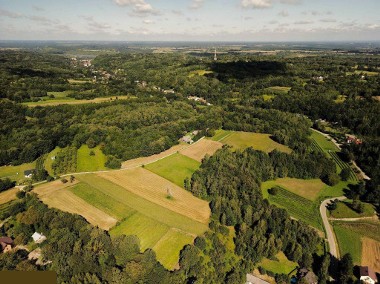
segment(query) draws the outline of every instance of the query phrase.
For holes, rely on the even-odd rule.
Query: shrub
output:
[[[269,189],[268,188],[268,193],[272,195],[277,195],[279,190],[279,188],[277,187],[273,187]]]
[[[69,181],[65,178],[63,178],[62,177],[61,182],[65,184],[66,183]]]

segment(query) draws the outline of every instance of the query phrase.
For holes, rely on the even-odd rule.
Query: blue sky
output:
[[[337,40],[352,41],[380,41],[380,0],[174,0],[166,1],[162,0],[0,0],[0,39],[29,40],[158,40],[236,41],[333,41]]]

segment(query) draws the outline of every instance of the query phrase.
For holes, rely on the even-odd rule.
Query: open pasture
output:
[[[235,150],[239,149],[243,149],[251,147],[257,150],[263,151],[269,153],[275,149],[283,152],[290,153],[291,149],[284,145],[280,144],[276,142],[270,138],[270,134],[255,133],[247,132],[234,132],[219,141],[222,143],[230,145]]]
[[[333,227],[338,245],[340,256],[342,256],[347,253],[350,253],[353,259],[354,264],[360,265],[361,260],[362,251],[361,242],[361,235],[356,232],[351,230],[344,225],[344,223],[340,222],[339,223],[333,222]]]
[[[0,169],[0,178],[10,178],[11,180],[18,181],[25,179],[24,175],[24,171],[26,170],[35,169],[36,163],[34,162],[30,163],[24,163],[20,165],[16,166],[1,166]]]
[[[44,106],[55,106],[64,104],[68,104],[73,105],[80,104],[97,103],[110,102],[116,100],[116,99],[121,100],[131,99],[134,97],[126,96],[115,96],[111,97],[101,97],[87,100],[87,99],[76,100],[76,99],[68,97],[64,98],[50,99],[43,100],[35,102],[26,102],[21,104],[25,105],[29,107]]]
[[[82,216],[90,223],[103,229],[108,230],[116,224],[117,220],[95,207],[91,205],[84,200],[80,198],[69,190],[67,190],[78,182],[74,181],[73,183],[67,183],[63,184],[59,179],[50,183],[43,184],[37,187],[33,190],[44,203],[51,207],[57,208],[63,211],[71,213],[78,214]]]
[[[184,187],[184,181],[187,177],[190,179],[193,173],[199,168],[200,164],[199,162],[188,157],[180,154],[176,153],[172,155],[145,166],[145,170],[146,169],[162,177],[163,177],[181,187]]]
[[[207,155],[212,155],[219,149],[223,147],[222,143],[206,139],[202,139],[194,143],[188,147],[180,151],[181,154],[189,157],[197,161],[201,162],[203,158]]]
[[[167,209],[197,221],[204,224],[208,224],[208,220],[210,215],[210,210],[207,202],[195,197],[189,192],[161,177],[149,171],[142,168],[138,168],[134,169],[121,171],[115,171],[97,174],[97,176],[107,180],[121,187],[124,191],[124,194],[127,191],[138,196],[143,199],[149,201]],[[171,198],[168,198],[168,191],[171,195]]]
[[[266,91],[271,92],[277,94],[287,94],[291,89],[291,87],[275,86],[271,86],[273,87],[269,87],[264,90],[268,90]]]

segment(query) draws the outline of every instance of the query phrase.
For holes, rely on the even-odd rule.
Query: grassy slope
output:
[[[226,137],[227,136],[233,133],[233,131],[229,131],[221,129],[219,129],[215,131],[215,135],[212,137],[208,139],[210,139],[214,141],[219,141]]]
[[[100,191],[107,196],[108,199],[115,200],[157,221],[158,222],[163,223],[171,227],[177,228],[193,234],[201,234],[207,230],[207,225],[200,223],[180,214],[174,212],[138,196],[119,186],[109,181],[92,174],[87,175],[82,175],[77,177],[78,180],[88,184],[96,190]],[[100,201],[96,200],[90,199],[87,201],[95,206],[101,206],[101,204],[95,205]]]
[[[77,172],[90,171],[94,171],[105,170],[107,169],[104,165],[107,159],[106,157],[101,150],[99,146],[96,147],[92,149],[89,149],[87,145],[83,145],[78,149],[77,154]],[[90,151],[94,151],[95,155],[93,156],[90,155]]]
[[[360,234],[357,233],[351,230],[337,224],[334,224],[333,228],[339,245],[339,250],[342,257],[345,253],[350,253],[352,257],[355,264],[360,264],[361,260],[361,245]]]
[[[338,147],[331,141],[329,141],[326,137],[319,133],[313,130],[311,136],[312,139],[315,140],[325,153],[328,153],[328,151],[339,151]]]
[[[337,208],[333,211],[332,211],[330,216],[334,218],[354,218],[367,217],[374,216],[375,212],[375,210],[372,204],[364,203],[363,202],[364,208],[364,212],[362,213],[358,213],[350,208],[348,204],[352,202],[343,201],[345,202],[338,202],[338,204]]]
[[[199,162],[192,159],[186,156],[177,153],[158,161],[151,164],[146,165],[145,168],[159,175],[176,184],[181,187],[184,187],[184,181],[186,177],[191,179],[192,174],[199,168],[200,164]]]
[[[306,180],[291,178],[281,178],[275,180],[262,183],[262,188],[264,197],[267,198],[268,196],[267,190],[272,187],[276,185],[283,187],[287,190],[312,201],[316,199],[319,195],[323,188],[327,186],[319,179],[314,179]]]
[[[290,153],[291,149],[284,145],[280,144],[276,142],[271,139],[269,134],[256,133],[244,132],[235,132],[230,135],[219,141],[225,144],[232,146],[234,150],[239,149],[244,149],[249,147],[253,147],[254,149],[259,150],[266,152],[270,152],[275,149],[283,152]]]
[[[48,154],[44,162],[44,166],[47,171],[48,171],[49,175],[54,176],[54,172],[52,168],[52,165],[54,161],[52,158],[53,157],[57,155],[57,154],[61,149],[60,147],[56,147],[55,149]]]
[[[142,251],[148,248],[154,249],[157,255],[158,260],[168,269],[173,269],[178,261],[180,251],[184,245],[192,243],[195,235],[200,234],[207,230],[207,225],[199,223],[140,197],[129,192],[125,189],[95,175],[87,175],[78,177],[82,182],[69,189],[75,194],[99,209],[118,219],[121,223],[114,227],[109,233],[116,235],[124,234],[129,235],[135,235],[139,237]]]
[[[25,170],[34,169],[35,167],[35,162],[31,162],[33,163],[26,163],[16,166],[1,166],[0,169],[0,178],[5,178],[7,177],[11,179],[12,180],[19,181],[26,178],[24,176],[24,172]]]
[[[4,191],[0,193],[0,204],[4,204],[16,199],[16,193],[20,190],[17,188],[13,188]]]
[[[257,266],[261,266],[267,270],[275,273],[284,274],[288,274],[294,270],[298,265],[298,264],[287,259],[283,252],[279,252],[276,256],[277,257],[278,261],[266,259],[262,260]]]

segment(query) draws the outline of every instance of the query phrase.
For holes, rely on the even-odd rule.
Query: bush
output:
[[[328,174],[322,179],[327,185],[332,186],[336,185],[340,180],[339,176],[335,173],[330,173]]]
[[[50,182],[54,180],[54,177],[53,177],[49,175],[48,175],[46,179],[48,183],[49,182]]]
[[[95,156],[95,153],[92,149],[89,153],[90,156]]]
[[[16,184],[16,182],[14,181],[12,181],[8,178],[4,179],[0,179],[0,192],[4,191],[15,186]]]
[[[26,194],[26,192],[22,190],[21,190],[16,193],[16,197],[20,199],[24,198]]]
[[[350,175],[350,169],[348,168],[343,168],[340,174],[340,176],[343,181],[347,181],[349,179]]]
[[[117,157],[112,156],[108,156],[106,161],[105,166],[112,169],[117,169],[121,168],[121,160],[116,158]]]
[[[69,181],[65,178],[63,178],[62,177],[61,182],[65,184],[66,183]]]
[[[269,189],[268,188],[268,193],[272,195],[277,195],[279,190],[279,188],[277,187],[273,187]]]
[[[259,266],[258,269],[261,275],[267,274],[265,273],[267,272],[265,268],[261,266]]]

